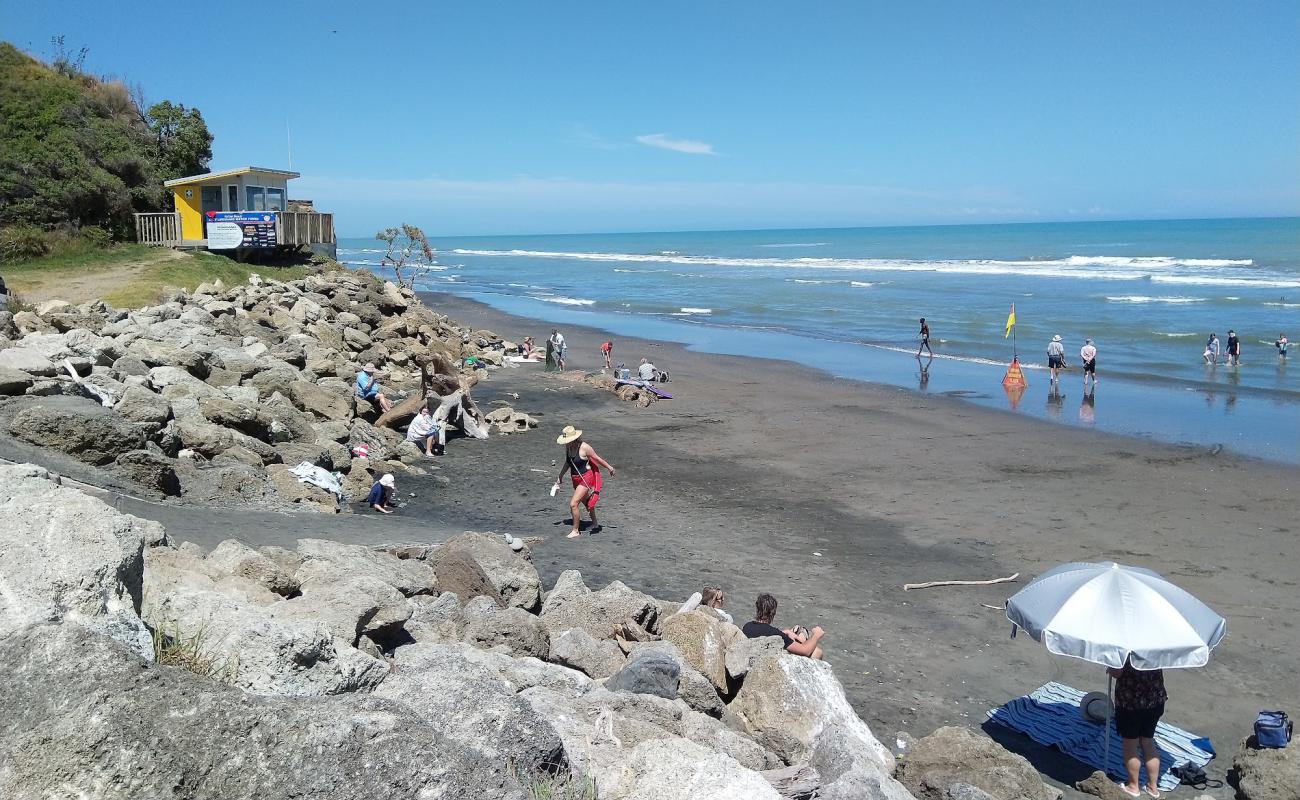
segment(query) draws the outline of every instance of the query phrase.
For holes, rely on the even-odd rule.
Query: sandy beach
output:
[[[590,386],[528,366],[497,371],[473,391],[481,406],[500,398],[541,419],[541,430],[482,441],[452,440],[433,477],[403,480],[398,488],[406,503],[395,515],[297,515],[163,506],[121,498],[121,510],[161,520],[173,537],[210,547],[231,535],[257,545],[311,536],[374,544],[439,541],[463,530],[491,530],[544,539],[533,552],[547,586],[565,569],[578,569],[593,586],[617,579],[660,597],[685,597],[707,583],[722,586],[738,622],[750,618],[755,594],[768,590],[780,599],[777,623],[824,626],[826,652],[856,709],[884,742],[901,730],[920,736],[944,724],[982,725],[986,710],[1054,679],[1085,690],[1106,689],[1104,673],[1095,666],[1054,657],[1023,635],[1014,640],[999,605],[1031,576],[1066,560],[1113,560],[1158,570],[1228,617],[1229,634],[1206,669],[1170,673],[1167,721],[1211,738],[1222,757],[1209,770],[1220,778],[1259,708],[1300,706],[1300,691],[1278,669],[1300,657],[1291,619],[1299,609],[1294,507],[1300,470],[1207,451],[1166,446],[1029,420],[950,399],[828,377],[817,371],[781,362],[695,354],[675,345],[618,339],[614,357],[633,365],[644,354],[672,373],[673,400],[638,409]],[[568,541],[565,503],[547,494],[562,454],[554,435],[571,422],[618,471],[601,498],[602,533]],[[475,302],[432,294],[425,301],[455,319],[515,339],[549,334],[549,324],[504,315]],[[568,327],[570,366],[577,372],[599,369],[600,331]],[[990,726],[990,732],[1026,753],[1057,782],[1081,778],[1068,764]],[[902,591],[904,582],[995,578],[1021,573],[1020,583]]]

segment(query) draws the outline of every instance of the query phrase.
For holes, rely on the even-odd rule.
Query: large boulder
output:
[[[479,797],[525,800],[528,796],[502,761],[489,760],[452,734],[431,726],[412,709],[390,700],[366,696],[301,699],[255,697],[180,669],[149,665],[111,641],[69,624],[31,628],[8,638],[0,656],[0,796],[17,799],[78,797],[119,798],[185,797],[189,800],[296,800],[307,796],[359,800],[381,797],[397,800],[452,800]]]
[[[625,660],[623,652],[613,641],[596,639],[583,629],[575,628],[550,634],[550,661],[576,669],[593,678],[599,679],[608,677],[616,672],[622,667]]]
[[[8,368],[26,373],[33,376],[46,377],[54,375],[60,370],[50,359],[35,350],[21,347],[0,349],[0,367]]]
[[[120,453],[143,448],[145,443],[143,433],[116,414],[97,403],[80,397],[68,396],[51,396],[27,400],[9,422],[9,432],[17,438],[41,446],[58,450],[86,463],[100,465],[111,463]]]
[[[584,584],[580,573],[575,570],[567,570],[560,575],[553,590],[546,597],[539,618],[549,631],[561,631],[573,628],[582,628],[597,639],[612,638],[616,628],[626,622],[633,622],[648,630],[655,624],[658,611],[657,602],[651,596],[631,589],[617,580],[598,591],[593,592]]]
[[[191,349],[172,342],[165,342],[142,338],[134,341],[125,349],[125,355],[133,356],[149,367],[178,367],[198,378],[206,378],[208,374],[208,364],[198,353]]]
[[[743,637],[730,643],[725,652],[725,665],[728,676],[735,681],[741,681],[748,673],[753,664],[766,657],[779,655],[785,651],[783,639],[777,636],[763,636],[755,638]]]
[[[155,548],[146,552],[142,615],[168,646],[177,650],[189,663],[202,663],[204,672],[255,695],[313,696],[372,689],[388,675],[387,664],[353,648],[350,641],[336,637],[328,626],[312,619],[277,613],[274,605],[262,605],[253,591],[211,579],[203,565],[191,562],[168,548]]]
[[[677,698],[680,676],[680,668],[677,661],[671,655],[661,651],[646,649],[634,653],[618,671],[604,682],[605,688],[611,691],[654,695],[668,699]]]
[[[452,593],[467,599],[479,596],[489,597],[498,605],[505,606],[492,582],[482,568],[468,551],[456,550],[443,554],[437,564],[437,588],[439,592]]]
[[[552,725],[516,694],[514,688],[488,668],[465,655],[463,646],[444,644],[413,644],[398,649],[397,670],[374,693],[404,703],[415,710],[425,722],[445,735],[504,767],[508,762],[527,770],[553,769],[568,766],[563,743]]]
[[[358,575],[339,580],[323,581],[307,580],[303,582],[301,595],[279,602],[270,608],[275,617],[287,617],[318,622],[327,627],[335,637],[355,646],[363,634],[373,641],[387,641],[411,616],[412,610],[405,597],[389,584],[366,575]]]
[[[415,642],[449,642],[460,641],[464,632],[465,622],[462,606],[457,595],[452,592],[444,592],[436,597],[428,595],[417,595],[408,600],[411,607],[411,615],[403,627],[406,632]]]
[[[1300,746],[1294,743],[1283,749],[1259,749],[1253,746],[1254,741],[1252,737],[1242,741],[1234,758],[1233,766],[1237,781],[1238,796],[1243,800],[1300,800]]]
[[[181,486],[172,460],[155,448],[128,451],[118,456],[114,462],[118,472],[139,486],[165,495],[174,496],[181,494]]]
[[[454,551],[467,552],[479,565],[490,580],[505,604],[535,612],[541,603],[541,582],[537,571],[531,562],[530,553],[527,548],[517,552],[511,549],[502,536],[490,533],[465,532],[431,549],[426,559],[436,572],[440,572],[439,563],[443,556]]]
[[[149,386],[170,400],[186,398],[195,399],[206,397],[221,396],[220,390],[209,385],[183,368],[170,366],[159,366],[150,368],[147,379]]]
[[[760,660],[750,670],[728,709],[741,715],[759,742],[790,764],[808,760],[817,748],[833,748],[838,755],[837,768],[847,771],[858,764],[876,773],[890,774],[896,765],[892,753],[880,743],[848,703],[842,686],[829,665],[809,658],[784,653]]]
[[[5,366],[0,366],[0,395],[22,395],[33,385],[34,379],[32,375],[21,370]]]
[[[735,626],[698,609],[689,612],[675,614],[660,624],[660,633],[664,640],[671,642],[691,666],[710,680],[719,692],[726,693],[728,689],[726,662],[726,652],[730,646],[745,639],[744,634]]]
[[[407,597],[434,592],[436,577],[432,569],[419,561],[399,558],[390,554],[362,546],[317,539],[300,539],[297,544],[298,554],[304,559],[294,574],[306,593],[308,584],[314,581],[327,582],[353,576],[368,576],[389,585]]]
[[[270,445],[244,433],[215,424],[201,418],[179,417],[179,406],[176,424],[176,433],[182,447],[192,450],[210,459],[225,452],[241,448],[238,452],[241,456],[245,451],[253,453],[261,464],[269,464],[277,462],[280,458],[276,450]]]
[[[722,716],[725,706],[723,700],[717,689],[709,679],[695,669],[670,641],[654,641],[634,644],[629,658],[635,658],[647,651],[658,651],[670,656],[679,666],[679,679],[676,697],[696,711],[716,717]]]
[[[537,617],[520,608],[514,607],[501,608],[491,597],[479,596],[470,599],[463,608],[465,640],[487,649],[503,644],[513,655],[530,656],[545,660],[550,654],[550,635]]]
[[[732,758],[681,738],[648,740],[632,749],[623,765],[616,788],[610,795],[627,800],[696,800],[703,797],[712,800],[780,800],[781,796],[761,774],[743,767]]]
[[[117,401],[113,409],[127,421],[136,426],[147,436],[152,436],[163,428],[172,415],[171,406],[167,399],[140,386],[128,386]]]
[[[166,541],[162,526],[118,512],[101,501],[55,482],[45,469],[31,465],[0,466],[0,537],[0,639],[5,639],[25,626],[41,622],[67,620],[116,638],[140,656],[152,659],[152,640],[139,615],[145,545]]]
[[[946,726],[915,742],[908,750],[907,758],[900,763],[897,775],[899,781],[918,798],[925,800],[947,800],[949,787],[959,784],[973,786],[1001,800],[1057,800],[1061,792],[1044,783],[1035,768],[1024,757],[1009,751],[985,735],[963,727]]]
[[[246,579],[273,593],[287,597],[299,593],[299,583],[285,567],[265,554],[237,540],[229,539],[223,541],[207,555],[205,560],[214,571]]]
[[[345,391],[333,391],[310,381],[297,380],[288,385],[288,396],[297,407],[329,420],[348,420],[352,415],[352,402],[350,394]]]

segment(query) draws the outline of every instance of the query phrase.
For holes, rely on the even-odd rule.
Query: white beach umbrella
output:
[[[1128,659],[1139,670],[1196,667],[1207,665],[1211,651],[1226,634],[1226,621],[1198,599],[1151,570],[1120,565],[1113,562],[1091,563],[1078,562],[1061,565],[1041,574],[1007,601],[1007,618],[1054,654],[1069,656],[1110,667],[1122,667]]]

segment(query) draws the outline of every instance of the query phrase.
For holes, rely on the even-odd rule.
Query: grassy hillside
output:
[[[201,283],[219,279],[228,284],[246,282],[250,274],[255,272],[282,280],[297,279],[312,271],[311,267],[282,267],[246,264],[206,252],[188,252],[131,244],[77,253],[68,253],[4,265],[0,272],[21,303],[34,304],[55,298],[75,303],[101,298],[115,307],[133,308],[156,303],[167,293],[176,289],[191,290]]]

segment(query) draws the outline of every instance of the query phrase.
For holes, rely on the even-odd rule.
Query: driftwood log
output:
[[[919,583],[911,583],[902,585],[905,591],[943,586],[976,586],[989,585],[1012,582],[1018,579],[1020,574],[1018,572],[1010,576],[987,580],[954,580],[934,581]]]

